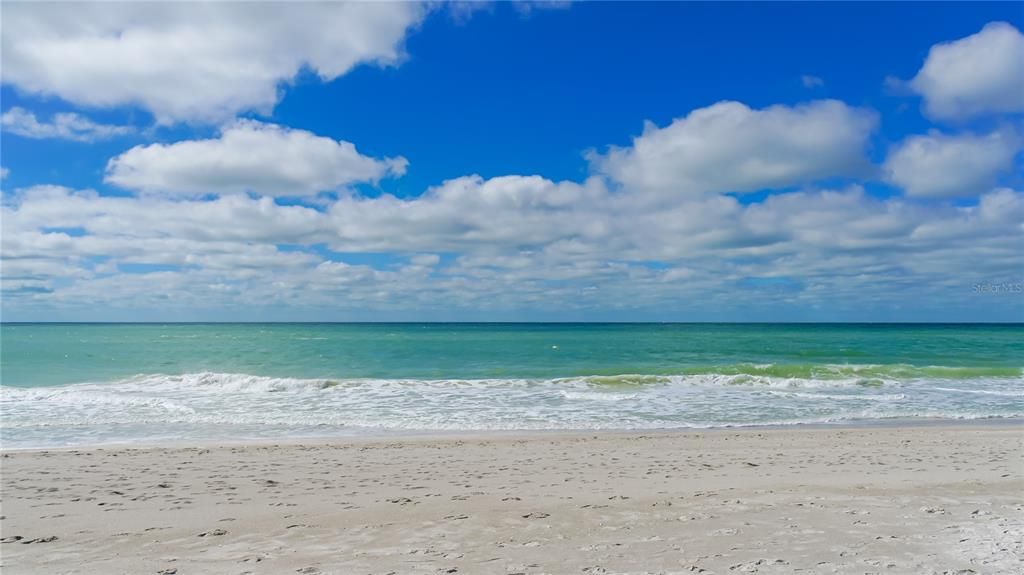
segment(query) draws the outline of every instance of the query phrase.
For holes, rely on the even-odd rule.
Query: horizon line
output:
[[[426,325],[569,325],[1019,325],[1024,326],[1024,321],[641,321],[443,321],[437,320],[421,321],[300,321],[270,320],[272,321],[0,321],[0,326],[7,325],[265,325],[269,324],[288,325],[384,325],[405,324]]]

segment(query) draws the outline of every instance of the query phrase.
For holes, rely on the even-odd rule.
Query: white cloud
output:
[[[224,126],[218,138],[137,146],[110,160],[107,164],[105,182],[141,192],[188,195],[246,193],[276,196],[302,196],[339,188],[358,182],[375,182],[385,177],[403,175],[407,161],[403,158],[374,159],[360,154],[352,143],[318,136],[310,132],[247,120],[240,120]]]
[[[40,122],[34,113],[19,107],[14,107],[0,115],[0,124],[5,132],[35,139],[63,139],[82,142],[90,142],[130,134],[135,131],[133,127],[97,123],[76,113],[60,113],[54,114],[50,122]]]
[[[182,121],[221,122],[246,109],[268,113],[279,99],[281,83],[289,82],[306,66],[326,82],[334,79],[361,63],[393,65],[403,57],[402,43],[408,30],[419,23],[426,11],[422,4],[407,2],[244,3],[240,2],[196,3],[184,10],[176,3],[61,3],[15,2],[4,5],[2,48],[3,81],[29,92],[57,96],[79,105],[102,107],[136,104],[152,112],[161,124]]]
[[[978,136],[969,134],[950,136],[934,131],[928,134],[909,137],[889,153],[883,168],[886,180],[904,189],[909,196],[933,198],[975,196],[992,188],[1001,173],[1009,171],[1013,166],[1015,156],[1021,147],[1021,139],[1015,134],[1005,131]]]
[[[0,179],[5,179],[9,175],[10,171],[8,168],[4,167],[0,167]]]
[[[909,84],[912,89],[923,96],[926,114],[934,118],[956,120],[987,114],[1024,112],[1024,35],[1010,24],[1003,22],[993,22],[985,26],[980,32],[962,39],[933,46],[920,70]]]
[[[824,86],[824,80],[818,76],[810,75],[801,75],[801,82],[805,88],[818,88]]]
[[[304,206],[283,206],[266,197],[255,199],[240,195],[233,195],[206,201],[177,201],[162,196],[126,197],[101,196],[90,190],[77,191],[58,186],[37,186],[18,190],[9,199],[11,205],[3,207],[4,230],[21,231],[49,228],[82,228],[92,239],[107,238],[111,240],[110,246],[100,246],[104,250],[114,249],[131,251],[142,249],[137,240],[154,238],[198,242],[300,243],[322,242],[330,236],[324,234],[329,223],[325,214]],[[87,255],[103,255],[102,251],[90,251]],[[30,251],[35,247],[29,242],[23,246]]]
[[[529,17],[535,12],[553,10],[569,9],[572,4],[571,0],[514,0],[502,3],[479,0],[445,0],[442,4],[453,21],[459,24],[463,24],[472,18],[478,13],[483,12],[493,13],[499,4],[504,4],[502,8],[510,6],[523,18]]]
[[[327,211],[337,235],[329,243],[335,249],[343,251],[418,251],[425,248],[435,250],[503,250],[510,246],[541,246],[566,237],[598,237],[607,233],[605,225],[598,217],[609,197],[600,180],[592,179],[583,184],[572,182],[556,182],[537,176],[504,176],[486,180],[478,176],[469,176],[448,181],[416,198],[402,199],[387,195],[372,199],[358,198],[343,198],[329,207]]]
[[[721,102],[706,108],[698,109],[662,128],[647,124],[642,135],[634,139],[631,147],[613,148],[605,155],[595,155],[592,159],[597,169],[629,188],[678,195],[689,195],[720,192],[748,192],[766,188],[783,188],[837,176],[855,175],[863,172],[867,166],[863,153],[868,138],[877,123],[877,116],[871,111],[853,108],[835,100],[822,100],[794,107],[774,106],[759,110],[752,109],[739,102]]]
[[[829,101],[754,110],[733,102],[698,110],[662,129],[651,127],[629,147],[592,158],[599,173],[580,182],[554,181],[538,175],[466,176],[448,180],[416,197],[363,196],[354,191],[316,200],[316,207],[278,203],[273,196],[307,195],[402,173],[405,162],[361,156],[351,144],[253,120],[229,123],[217,138],[136,147],[110,161],[107,181],[142,193],[124,198],[54,186],[37,186],[5,193],[0,211],[5,312],[105,313],[111,310],[221,309],[244,314],[271,306],[279,310],[326,309],[339,314],[438,309],[487,310],[673,310],[698,315],[746,306],[844,307],[855,320],[863,307],[909,304],[962,309],[973,282],[1017,280],[1024,265],[1024,192],[996,188],[985,163],[1013,139],[1008,131],[982,136],[917,135],[895,148],[886,165],[888,176],[914,196],[946,196],[970,188],[979,198],[971,207],[899,197],[879,199],[855,185],[829,190],[806,188],[745,202],[723,192],[790,186],[863,170],[865,141],[876,123],[874,113]],[[390,254],[368,265],[343,261],[353,253]],[[763,289],[750,279],[769,279],[787,289]],[[914,302],[907,302],[907,286],[914,286]],[[953,171],[937,181],[924,176]]]
[[[238,195],[209,200],[100,196],[93,192],[45,186],[16,191],[2,209],[4,270],[18,275],[4,278],[7,305],[25,309],[32,305],[114,307],[222,306],[235,309],[272,305],[294,308],[322,305],[338,310],[434,309],[441,299],[450,307],[480,310],[525,308],[563,311],[582,308],[729,309],[738,304],[782,305],[788,297],[804,308],[810,304],[877,305],[906,297],[902,285],[913,285],[921,301],[962,302],[974,282],[1017,278],[1024,261],[1019,247],[1024,238],[1024,193],[1005,189],[986,192],[973,207],[871,197],[858,187],[777,194],[748,205],[728,196],[692,197],[657,206],[632,201],[627,190],[608,191],[597,178],[583,183],[555,182],[536,176],[469,177],[452,180],[415,199],[342,197],[324,211]],[[407,264],[354,265],[333,260],[314,247],[325,245],[337,252],[388,252],[407,256]],[[791,294],[751,291],[743,283],[747,278],[778,278],[795,286]],[[144,274],[122,271],[125,264],[160,264],[172,270]],[[458,254],[449,264],[436,255],[441,252]],[[662,262],[664,270],[645,266],[651,260]]]

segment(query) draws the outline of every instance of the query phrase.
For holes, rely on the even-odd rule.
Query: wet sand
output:
[[[175,573],[499,574],[698,573],[1011,573],[1024,571],[1024,427],[1014,424],[690,432],[545,434],[196,447],[124,448],[4,452],[0,465],[2,476],[0,567],[4,573]]]

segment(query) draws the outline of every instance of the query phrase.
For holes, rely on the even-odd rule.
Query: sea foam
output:
[[[785,425],[923,417],[956,418],[1024,417],[1021,372],[1011,374],[936,368],[922,369],[819,366],[817,371],[830,374],[822,378],[798,377],[792,374],[809,372],[803,368],[785,371],[789,376],[767,375],[770,366],[759,366],[760,373],[695,373],[664,375],[627,374],[544,379],[431,379],[293,378],[234,373],[143,374],[115,381],[28,388],[0,386],[0,404],[5,418],[0,437],[5,447],[72,445],[132,439],[225,439],[254,437],[325,436],[341,434],[407,431],[700,428],[730,426]]]

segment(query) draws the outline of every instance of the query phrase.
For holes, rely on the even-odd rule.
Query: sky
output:
[[[350,3],[3,3],[0,13],[0,188],[0,318],[10,321],[1024,321],[1024,8],[1018,3]]]

